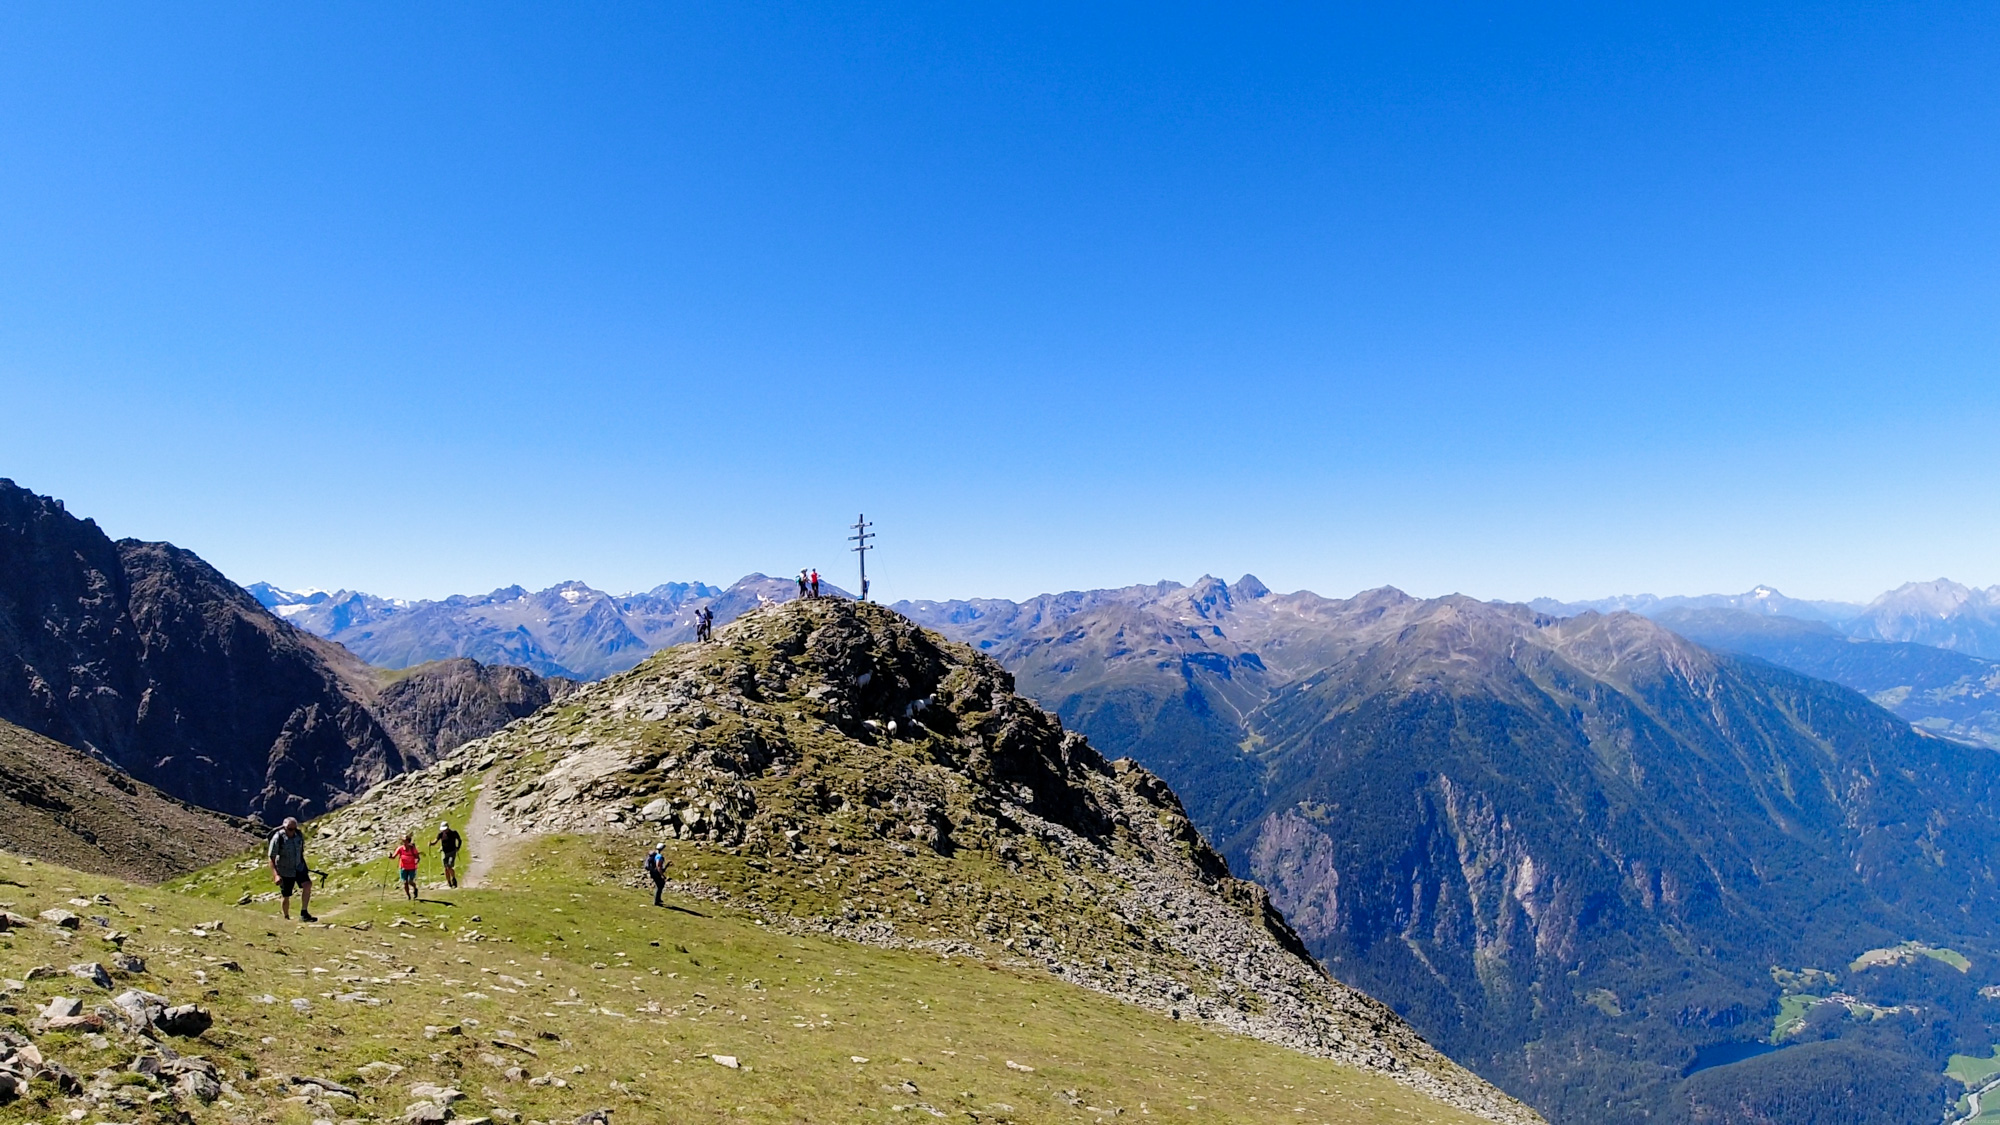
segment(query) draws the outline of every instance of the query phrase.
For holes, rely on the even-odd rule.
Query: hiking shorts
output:
[[[458,851],[454,850],[447,850],[442,852],[442,865],[447,868],[455,868]]]
[[[278,883],[281,897],[288,898],[292,896],[296,888],[300,886],[310,888],[311,880],[309,874],[279,876]]]
[[[414,869],[402,869],[400,873],[402,882],[407,883],[415,883],[417,876],[417,871]]]

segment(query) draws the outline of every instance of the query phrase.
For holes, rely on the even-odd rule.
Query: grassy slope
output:
[[[78,750],[0,720],[0,847],[75,867],[149,881],[214,862],[251,844],[256,838],[236,821],[179,801]]]
[[[124,948],[148,958],[150,973],[128,983],[212,1007],[217,1026],[182,1049],[227,1065],[240,1102],[197,1113],[200,1120],[307,1123],[314,1110],[285,1098],[275,1076],[308,1073],[360,1089],[361,1104],[332,1102],[339,1117],[400,1118],[412,1082],[452,1083],[467,1094],[461,1118],[507,1109],[537,1120],[569,1121],[590,1108],[624,1110],[623,1121],[662,1120],[829,1121],[928,1119],[921,1107],[976,1121],[1096,1121],[1112,1111],[1195,1121],[1472,1122],[1387,1079],[1170,1019],[1036,974],[771,930],[704,900],[679,900],[663,911],[625,882],[633,857],[607,854],[596,840],[550,838],[525,846],[483,891],[431,892],[414,907],[349,871],[316,903],[327,927],[282,922],[271,904],[232,905],[244,890],[264,890],[254,874],[224,867],[196,893],[132,885],[0,855],[0,900],[29,915],[79,894],[107,893],[115,905],[89,908],[132,935]],[[0,976],[22,978],[29,966],[110,959],[90,922],[68,939],[44,926],[0,937]],[[43,1049],[84,1074],[129,1061],[129,1050],[93,1051],[84,1037],[43,1035]],[[30,982],[0,1024],[18,1029],[48,997],[95,991],[67,976]],[[57,1120],[71,1106],[39,1082],[33,1098],[0,1109],[0,1123]],[[506,1064],[562,1079],[564,1087],[506,1080]],[[538,1057],[492,1046],[498,1028],[513,1029]],[[405,1069],[368,1086],[362,1067],[381,1060]],[[201,939],[185,931],[218,917],[225,930]],[[463,1032],[426,1040],[424,1027],[456,1024]],[[744,1066],[727,1070],[704,1055],[735,1055]],[[117,1120],[166,1120],[128,1109]],[[332,1000],[358,992],[384,1003]]]
[[[1978,1085],[2000,1074],[2000,1045],[1996,1045],[1993,1056],[1985,1057],[1957,1054],[1951,1056],[1945,1071],[1946,1075],[1969,1086]]]

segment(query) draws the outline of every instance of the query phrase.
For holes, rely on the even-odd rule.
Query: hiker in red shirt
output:
[[[811,573],[810,578],[811,596],[816,599],[820,596],[819,585],[820,587],[820,576],[815,568]]]
[[[414,844],[412,836],[406,834],[395,854],[400,870],[401,884],[407,899],[416,901],[420,894],[417,884],[417,871],[421,854]]]

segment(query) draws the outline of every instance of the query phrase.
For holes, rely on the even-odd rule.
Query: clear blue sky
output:
[[[1912,577],[2000,583],[2000,8],[1989,4],[1296,6],[242,4],[216,6],[51,3],[0,8],[0,471],[125,535],[175,540],[237,577],[423,597],[577,578],[614,590],[815,565],[846,576],[842,524],[863,508],[878,522],[883,597],[1005,595],[1215,573],[1340,594],[1380,583],[1493,597],[1739,590],[1764,580],[1798,596],[1865,597]]]

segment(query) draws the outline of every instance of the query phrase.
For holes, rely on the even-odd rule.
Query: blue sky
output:
[[[1253,571],[1275,586],[1342,594],[1375,584],[1494,597],[1739,590],[1767,581],[1796,596],[1865,597],[1913,577],[2000,583],[2000,504],[1992,458],[2000,400],[2000,9],[1990,5],[1190,6],[432,5],[12,5],[0,11],[0,471],[120,534],[173,540],[237,577],[423,597],[577,578],[614,590],[814,565],[847,574],[842,525],[864,508],[878,524],[877,591],[886,598],[994,595]]]

